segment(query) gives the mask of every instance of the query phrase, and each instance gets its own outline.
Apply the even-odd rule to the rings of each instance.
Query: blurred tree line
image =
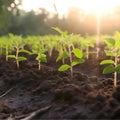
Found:
[[[9,33],[19,34],[26,35],[38,35],[53,34],[57,33],[55,31],[50,28],[52,27],[56,27],[56,26],[62,29],[62,30],[66,30],[70,33],[79,33],[83,35],[87,34],[85,33],[92,34],[96,34],[97,30],[97,19],[96,15],[91,13],[87,14],[81,9],[77,8],[72,8],[70,9],[68,14],[67,17],[58,18],[60,17],[58,16],[60,15],[56,14],[51,17],[49,17],[50,15],[50,13],[43,8],[39,9],[38,13],[33,12],[35,11],[26,12],[22,10],[20,10],[18,6],[21,4],[21,0],[18,1],[20,2],[16,2],[13,0],[0,0],[0,35],[5,35]],[[101,33],[107,34],[111,34],[115,32],[113,31],[120,30],[120,7],[117,7],[114,11],[114,13],[110,13],[101,15],[100,25],[101,27]]]

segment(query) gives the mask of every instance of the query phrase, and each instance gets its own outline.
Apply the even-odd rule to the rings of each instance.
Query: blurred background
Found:
[[[0,0],[0,35],[5,35],[9,33],[14,33],[14,34],[26,36],[27,35],[41,35],[52,34],[56,34],[56,32],[50,28],[53,27],[58,27],[64,30],[68,31],[68,33],[78,33],[84,36],[85,35],[87,34],[92,35],[97,34],[97,28],[99,27],[101,35],[102,34],[112,34],[116,31],[120,31],[120,0]]]

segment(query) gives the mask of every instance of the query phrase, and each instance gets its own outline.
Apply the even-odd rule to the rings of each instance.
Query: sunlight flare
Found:
[[[35,0],[37,1],[31,0],[23,0],[22,8],[26,11],[28,11],[32,10],[36,11],[40,8],[44,8],[50,12],[55,12],[55,7],[54,9],[53,3],[53,1],[55,6],[56,6],[58,14],[63,15],[61,14],[66,14],[69,10],[69,8],[74,7],[80,8],[84,10],[87,13],[92,13],[90,12],[97,14],[99,13],[102,14],[108,13],[113,11],[113,10],[116,6],[120,5],[120,0],[43,0],[45,1],[41,0]]]
[[[118,0],[79,0],[75,3],[78,4],[80,8],[81,8],[87,13],[104,14],[109,13],[113,11],[113,10],[116,6],[120,5],[120,1]]]

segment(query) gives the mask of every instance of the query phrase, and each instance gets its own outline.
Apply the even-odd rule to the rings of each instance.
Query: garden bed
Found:
[[[33,61],[28,61],[21,63],[20,69],[16,69],[16,65],[11,59],[6,63],[3,57],[0,62],[0,95],[1,93],[0,102],[0,119],[14,118],[17,120],[22,119],[26,117],[31,115],[32,111],[36,113],[39,110],[44,110],[32,118],[35,119],[105,119],[120,118],[119,114],[120,112],[120,99],[119,95],[120,87],[118,86],[116,91],[114,91],[113,86],[113,82],[112,75],[110,76],[106,75],[102,75],[102,66],[98,68],[100,59],[94,59],[94,57],[87,61],[83,64],[74,68],[74,74],[72,80],[71,78],[69,70],[64,72],[58,72],[58,67],[61,63],[55,63],[53,58],[55,55],[53,57],[49,58],[48,63],[41,64],[41,70],[39,71],[37,67],[37,62]],[[119,85],[119,80],[118,83]]]
[[[54,29],[59,32],[60,36],[56,35],[38,36],[29,36],[25,38],[11,34],[4,36],[0,38],[0,100],[0,119],[5,119],[10,118],[13,120],[20,120],[43,119],[107,119],[120,118],[119,113],[120,115],[120,78],[118,73],[120,73],[120,66],[119,62],[120,52],[120,41],[119,43],[120,33],[117,32],[112,36],[107,35],[101,36],[101,41],[98,46],[96,43],[96,36],[90,36],[82,37],[79,35],[68,34],[62,31],[58,28]]]

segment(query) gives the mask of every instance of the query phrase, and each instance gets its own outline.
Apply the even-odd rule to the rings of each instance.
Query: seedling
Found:
[[[47,48],[47,50],[49,57],[51,57],[54,49],[55,47],[56,45],[57,47],[57,42],[59,38],[59,36],[53,35],[48,35],[50,36],[47,35],[42,37],[44,44],[45,48]]]
[[[84,62],[83,55],[82,51],[80,51],[80,50],[76,48],[76,50],[73,44],[73,39],[71,39],[75,36],[73,34],[69,35],[68,35],[66,31],[62,31],[61,29],[56,27],[57,28],[53,27],[53,29],[57,31],[61,36],[60,40],[59,40],[58,44],[59,48],[58,46],[57,48],[59,52],[59,55],[56,60],[56,62],[62,59],[63,63],[63,65],[61,65],[58,69],[58,71],[65,71],[69,69],[70,69],[71,73],[71,78],[73,78],[73,66],[77,65]],[[70,58],[69,59],[70,64],[65,64],[65,60],[66,58]],[[73,60],[72,55],[73,53],[74,55],[77,59],[78,60]]]
[[[113,58],[110,59],[101,61],[101,63],[99,64],[103,65],[107,65],[103,70],[103,74],[115,73],[114,74],[114,88],[118,87],[117,86],[117,73],[120,73],[120,64],[118,63],[120,55],[120,33],[118,32],[117,31],[114,37],[115,38],[110,38],[105,40],[107,46],[105,51],[106,55],[106,56],[110,56]]]
[[[11,44],[11,40],[9,39],[7,38],[9,37],[3,36],[0,38],[0,54],[1,56],[0,57],[4,55],[5,57],[6,55],[6,61],[8,61],[8,57],[7,57],[9,53],[11,53],[13,50]]]
[[[71,50],[71,48],[69,45],[68,49],[68,53],[64,53],[63,56],[59,56],[59,58],[66,57],[68,56],[70,61],[70,64],[65,64],[61,65],[58,69],[58,71],[65,71],[69,69],[70,69],[71,74],[71,78],[73,78],[73,67],[79,64],[84,63],[85,60],[83,58],[83,54],[80,50],[76,48],[76,49]],[[72,59],[72,52],[73,54],[77,59],[75,60]]]
[[[40,43],[42,42],[38,40],[36,41],[35,42],[32,46],[32,54],[36,54],[37,55],[35,59],[36,60],[38,61],[38,70],[42,69],[41,68],[41,62],[45,62],[46,64],[47,60],[45,53],[47,51],[45,47],[44,49],[44,45]]]
[[[23,49],[24,45],[24,44],[23,40],[21,36],[14,36],[13,34],[9,34],[10,39],[11,37],[12,43],[12,47],[13,47],[15,51],[15,56],[14,54],[8,55],[6,56],[9,58],[15,59],[16,64],[18,69],[19,69],[19,67],[20,65],[19,66],[20,62],[27,60],[27,58],[23,56],[19,56],[19,53],[24,52],[25,53],[29,53],[29,51]]]
[[[67,31],[62,31],[60,28],[56,27],[51,28],[53,29],[59,33],[60,34],[59,39],[55,42],[57,42],[55,48],[59,53],[59,56],[61,56],[65,53],[67,52],[66,48],[68,44],[67,37],[68,39],[68,35]],[[62,60],[61,58],[63,65],[65,62],[65,58],[67,57],[62,57]]]

